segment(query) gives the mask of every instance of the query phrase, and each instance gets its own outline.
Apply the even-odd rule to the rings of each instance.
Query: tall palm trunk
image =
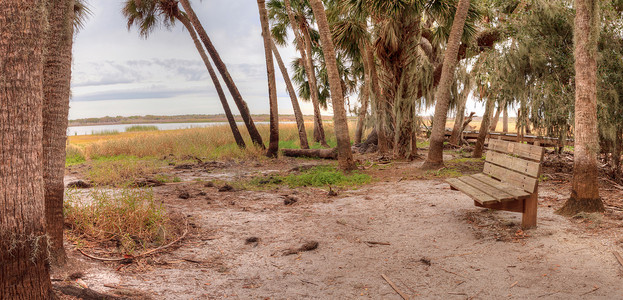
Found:
[[[494,109],[495,105],[495,101],[492,99],[487,99],[485,111],[479,132],[476,144],[475,145],[472,157],[474,158],[478,158],[482,157],[484,146],[485,140],[489,132],[490,126],[491,115]]]
[[[43,85],[43,71],[46,19],[46,1],[28,0],[5,0],[0,7],[0,54],[0,124],[0,156],[3,160],[0,164],[0,299],[48,299],[52,297],[47,258],[48,241],[45,226],[45,207],[43,177],[43,129],[42,125]]]
[[[369,64],[368,60],[364,57],[363,61],[364,67],[364,83],[360,92],[361,92],[360,101],[361,99],[361,106],[358,118],[357,127],[356,127],[354,144],[358,144],[361,143],[364,129],[365,121],[367,113],[371,87],[370,70]],[[361,47],[361,51],[362,55],[365,55],[365,47]]]
[[[275,44],[271,39],[272,43],[272,47],[274,55],[279,67],[286,85],[287,91],[289,95],[291,100],[299,134],[300,145],[301,149],[309,149],[307,134],[306,132],[304,119],[297,97],[296,92],[289,76],[287,69]]]
[[[567,215],[574,215],[581,211],[589,212],[605,210],[599,194],[597,157],[599,149],[597,119],[596,77],[597,69],[596,60],[600,26],[599,7],[599,0],[575,0],[575,6],[576,10],[574,35],[575,77],[576,84],[575,99],[575,126],[574,169],[572,183],[572,189],[570,197],[558,212]]]
[[[313,58],[311,52],[311,40],[309,44],[309,50],[306,50],[307,43],[305,38],[302,37],[302,31],[300,26],[296,21],[293,10],[291,6],[290,0],[284,0],[289,21],[296,38],[297,49],[299,50],[305,71],[308,78],[308,82],[310,91],[310,98],[311,98],[314,111],[314,141],[319,142],[324,146],[326,146],[326,142],[320,107],[316,79],[313,64]],[[306,51],[310,52],[309,59]]]
[[[50,257],[53,264],[61,266],[65,265],[67,257],[63,245],[63,230],[64,226],[63,209],[66,138],[68,122],[72,58],[74,1],[62,0],[50,0],[47,5],[49,25],[49,30],[47,34],[43,84],[44,97],[42,114],[43,122],[43,169],[45,204],[45,212],[47,231],[50,238]]]
[[[269,25],[268,17],[265,2],[265,0],[257,0],[259,12],[263,38],[267,71],[269,96],[270,110],[270,131],[269,146],[266,155],[268,157],[275,158],[278,156],[279,144],[279,128],[278,107],[276,89],[276,85],[275,72],[273,58],[273,43]]]
[[[246,145],[237,125],[226,98],[225,94],[209,59],[190,21],[185,15],[179,13],[176,17],[184,26],[188,31],[207,69],[215,87],[233,135],[237,145],[241,148],[245,148]]]
[[[467,99],[469,95],[469,90],[468,92],[466,87],[459,95],[457,111],[453,128],[453,130],[449,139],[449,143],[453,145],[459,145],[459,140],[461,136],[463,127],[462,127],[464,119]]]
[[[326,142],[326,138],[320,110],[320,102],[318,92],[317,80],[314,67],[313,60],[312,41],[309,32],[309,27],[301,21],[301,30],[303,33],[306,52],[305,70],[308,77],[308,81],[310,86],[310,94],[312,99],[312,103],[314,107],[314,117],[315,121],[314,134],[314,138],[315,142],[319,142],[323,147],[329,147]]]
[[[338,158],[338,163],[341,170],[352,170],[356,169],[356,165],[352,155],[348,126],[344,104],[344,96],[339,71],[337,65],[336,56],[331,34],[323,4],[321,0],[311,0],[311,6],[317,21],[329,80],[332,104],[334,112],[334,124],[337,142]]]
[[[372,45],[368,44],[366,47],[366,57],[368,62],[372,91],[376,106],[376,128],[378,139],[378,150],[381,155],[387,154],[389,150],[387,136],[387,132],[385,127],[386,123],[386,118],[387,102],[381,92],[378,73]]]
[[[451,30],[444,56],[444,63],[442,69],[442,75],[435,96],[436,102],[432,133],[430,139],[430,146],[427,159],[421,168],[425,169],[443,167],[443,145],[445,138],[445,128],[450,98],[450,91],[458,59],[458,53],[460,41],[462,36],[467,15],[470,4],[470,0],[459,0],[457,6],[456,13]]]
[[[205,47],[226,84],[236,104],[253,142],[257,147],[265,148],[261,137],[254,123],[247,105],[230,75],[227,68],[210,39],[191,6],[188,0],[179,0],[188,15],[188,17],[203,43]]]

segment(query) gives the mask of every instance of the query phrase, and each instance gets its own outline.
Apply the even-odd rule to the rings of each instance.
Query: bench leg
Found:
[[[524,205],[522,219],[522,229],[528,229],[534,227],[536,227],[537,223],[537,215],[538,193],[538,186],[532,195],[528,198],[524,200]]]

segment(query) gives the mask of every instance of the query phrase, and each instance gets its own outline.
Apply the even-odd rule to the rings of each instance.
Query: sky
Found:
[[[72,84],[72,98],[70,104],[70,119],[111,116],[204,114],[222,114],[223,111],[211,79],[187,31],[178,22],[172,29],[158,28],[147,38],[141,38],[135,28],[127,29],[127,23],[121,13],[123,0],[88,0],[92,13],[84,28],[77,33],[74,44]],[[191,4],[230,72],[248,106],[253,114],[269,114],[267,78],[263,43],[256,1],[246,0],[194,0]],[[280,70],[276,67],[278,103],[280,114],[292,114],[292,108]],[[279,50],[287,66],[296,56],[296,50],[290,45]],[[312,103],[300,102],[303,113],[307,115],[313,114]],[[234,114],[238,112],[223,82],[222,83]],[[331,111],[323,111],[323,115],[330,115]]]

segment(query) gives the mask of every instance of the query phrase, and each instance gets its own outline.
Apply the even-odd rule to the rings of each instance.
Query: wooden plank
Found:
[[[471,177],[502,190],[516,198],[524,198],[529,196],[530,194],[522,189],[515,187],[503,182],[497,180],[482,173],[471,175]]]
[[[524,200],[513,200],[515,201],[495,202],[490,202],[483,204],[474,201],[475,206],[492,209],[499,210],[514,212],[519,212],[519,213],[523,212],[524,206]]]
[[[523,158],[530,159],[536,161],[541,162],[544,154],[544,148],[537,146],[530,145],[526,144],[509,142],[500,140],[492,140],[488,145],[489,150],[493,150],[498,152],[511,154],[516,155]]]
[[[491,176],[499,180],[516,187],[520,188],[529,193],[533,193],[539,179],[532,177],[507,169],[498,166],[490,163],[486,163],[484,167],[483,173]]]
[[[486,154],[486,162],[492,163],[497,165],[501,167],[507,168],[536,178],[540,171],[540,163],[507,155],[505,154],[493,151],[488,151]]]
[[[496,199],[498,201],[500,201],[512,199],[515,197],[497,188],[469,176],[463,176],[458,179],[482,191]]]
[[[534,193],[528,198],[524,202],[524,207],[522,217],[522,229],[527,229],[531,228],[536,227],[537,223],[538,196],[538,186],[537,186]]]
[[[446,180],[451,186],[466,194],[476,201],[480,203],[497,202],[497,200],[480,190],[475,188],[470,185],[459,180],[455,178],[451,178]]]

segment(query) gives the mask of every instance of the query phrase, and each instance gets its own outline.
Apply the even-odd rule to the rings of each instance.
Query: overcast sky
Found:
[[[140,38],[136,29],[127,30],[126,22],[121,14],[122,0],[87,0],[93,13],[75,39],[70,119],[93,117],[143,115],[222,114],[222,108],[206,69],[188,33],[179,22],[171,31],[164,28],[157,29],[146,39]],[[227,66],[243,97],[254,114],[267,114],[269,110],[265,58],[257,5],[253,0],[193,0],[192,4],[199,18]],[[280,72],[277,72],[277,87],[280,114],[292,114],[292,108]],[[288,67],[296,55],[294,47],[279,49]],[[302,103],[303,114],[313,114],[311,103]],[[234,115],[238,112],[229,94],[227,94]]]

